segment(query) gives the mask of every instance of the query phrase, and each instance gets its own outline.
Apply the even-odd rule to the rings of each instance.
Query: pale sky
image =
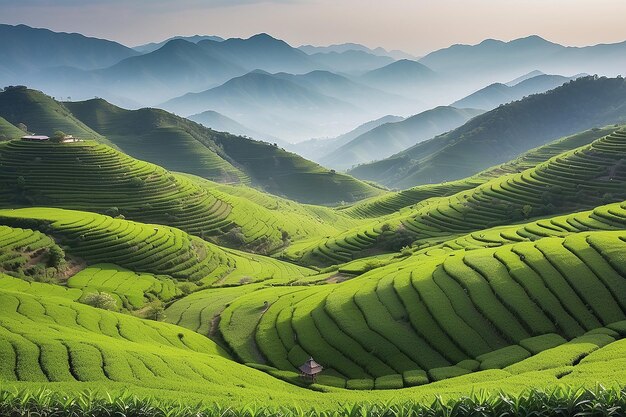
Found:
[[[44,27],[57,31],[76,32],[117,41],[130,46],[165,39],[172,36],[197,34],[227,37],[248,37],[259,32],[266,32],[295,46],[303,44],[325,45],[334,43],[357,42],[372,47],[381,46],[387,49],[400,49],[418,55],[456,43],[475,44],[487,38],[508,40],[535,34],[558,43],[575,46],[626,41],[626,0],[0,0],[0,23],[16,24],[21,23],[37,27]]]

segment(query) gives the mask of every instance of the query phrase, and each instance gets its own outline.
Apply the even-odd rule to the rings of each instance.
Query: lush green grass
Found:
[[[180,401],[193,404],[203,401],[218,401],[221,407],[254,403],[267,405],[270,400],[273,407],[289,406],[314,401],[320,409],[332,409],[341,404],[369,401],[380,404],[399,398],[418,404],[431,401],[436,394],[446,399],[457,398],[478,388],[494,393],[504,388],[513,396],[530,387],[542,389],[564,385],[593,387],[598,381],[610,385],[624,376],[624,350],[612,343],[597,349],[584,360],[565,368],[570,372],[563,376],[563,367],[515,374],[500,370],[485,371],[401,391],[380,391],[376,394],[364,394],[327,388],[320,392],[302,389],[280,381],[264,373],[233,362],[222,349],[205,337],[179,327],[97,309],[74,302],[71,296],[45,294],[46,290],[59,287],[41,283],[39,293],[26,293],[16,288],[9,289],[0,284],[0,316],[2,320],[0,346],[0,391],[14,386],[30,390],[43,387],[75,397],[78,391],[94,388],[94,398],[106,392],[115,398],[120,391],[131,389],[137,398],[159,397],[157,402]],[[577,368],[595,364],[598,370],[614,368],[614,372],[603,377],[599,371],[590,378],[577,374]],[[0,283],[10,280],[14,278],[0,278]]]

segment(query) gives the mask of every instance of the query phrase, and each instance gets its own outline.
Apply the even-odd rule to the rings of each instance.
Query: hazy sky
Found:
[[[56,31],[79,32],[87,35],[112,39],[131,46],[152,41],[159,41],[175,35],[208,34],[230,37],[246,37],[264,31],[293,45],[355,42],[420,54],[456,43],[476,43],[486,38],[508,40],[533,34],[567,45],[585,45],[626,41],[626,0],[0,0],[0,22],[12,24],[22,23],[39,27],[46,27]]]

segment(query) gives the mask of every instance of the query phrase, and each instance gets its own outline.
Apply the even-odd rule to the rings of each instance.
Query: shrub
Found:
[[[49,253],[48,266],[58,268],[65,263],[65,253],[62,248],[57,245],[54,245],[49,248]]]
[[[370,390],[374,389],[374,380],[370,379],[351,379],[346,382],[346,387],[347,389],[358,390]]]
[[[404,371],[403,376],[404,385],[408,387],[415,386],[423,385],[429,383],[428,377],[426,371],[420,370],[413,370],[409,371]]]
[[[553,348],[567,342],[563,337],[557,334],[551,333],[522,340],[519,343],[522,347],[532,353],[533,355],[545,350]]]
[[[501,369],[505,367],[521,361],[531,356],[530,352],[518,345],[512,345],[478,356],[477,359],[481,362],[480,367],[481,370],[492,369]]]
[[[428,373],[433,381],[437,381],[441,380],[455,377],[463,375],[470,373],[470,371],[464,368],[457,366],[448,366],[450,367],[445,367],[430,369]]]
[[[375,379],[375,389],[398,389],[403,388],[403,380],[402,375],[398,374],[393,374],[391,375],[386,375]]]
[[[166,317],[165,310],[161,302],[156,300],[147,305],[145,309],[145,317],[152,320],[157,321],[163,321]]]
[[[107,293],[103,292],[99,292],[95,293],[89,294],[84,298],[84,303],[93,307],[105,310],[117,310],[117,304],[115,298],[111,295]]]

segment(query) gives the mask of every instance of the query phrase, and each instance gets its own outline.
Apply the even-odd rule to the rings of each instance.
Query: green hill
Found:
[[[64,105],[38,91],[28,89],[24,87],[12,87],[0,92],[0,116],[15,126],[21,122],[27,126],[28,131],[36,134],[52,136],[54,132],[59,130],[77,137],[88,139],[96,139],[103,142],[108,143],[100,134],[91,129],[75,117],[71,113]]]
[[[444,241],[447,237],[523,220],[524,218],[570,212],[594,207],[604,203],[626,200],[626,166],[623,162],[626,155],[626,132],[620,130],[610,135],[600,138],[587,145],[558,155],[541,164],[517,174],[505,175],[484,183],[475,188],[446,197],[423,201],[414,208],[384,217],[380,217],[365,226],[361,226],[332,237],[301,242],[290,246],[286,251],[286,256],[306,262],[328,265],[342,263],[371,252],[397,250],[413,242],[423,242]]]
[[[167,169],[186,172],[219,182],[240,183],[249,183],[279,195],[309,203],[329,205],[353,201],[381,194],[380,190],[346,175],[335,174],[295,154],[287,152],[270,144],[214,131],[191,121],[157,109],[125,110],[99,99],[61,104],[40,92],[23,88],[13,88],[0,94],[0,115],[12,124],[25,123],[30,131],[50,135],[58,129],[83,139],[93,138],[100,142],[112,145],[134,157],[161,165]],[[331,189],[330,193],[325,192],[326,188]],[[271,165],[264,163],[271,160]]]
[[[468,190],[500,176],[520,172],[533,167],[559,154],[590,143],[599,138],[610,134],[623,127],[623,125],[612,125],[601,128],[596,128],[559,139],[526,152],[517,158],[505,163],[488,169],[468,178],[439,184],[427,184],[361,201],[341,211],[351,217],[362,218],[371,218],[390,214],[433,197],[441,197],[453,195],[463,190]]]
[[[304,206],[294,202],[267,196],[259,197],[260,193],[243,186],[228,187],[195,177],[173,174],[156,165],[134,159],[105,145],[91,141],[59,144],[12,141],[0,143],[0,193],[2,200],[0,207],[49,206],[106,213],[115,216],[121,214],[130,219],[170,225],[206,239],[212,238],[232,246],[242,247],[248,245],[250,249],[265,252],[284,245],[288,241],[335,233],[358,224],[353,219],[327,208]]]
[[[66,107],[79,119],[106,137],[123,151],[131,156],[157,164],[171,170],[186,172],[221,182],[246,182],[248,179],[246,175],[218,154],[219,149],[213,138],[217,133],[161,110],[155,109],[126,110],[111,104],[101,99],[94,99],[89,101],[65,103]]]
[[[410,257],[402,262],[377,269],[339,285],[292,289],[282,291],[262,290],[247,294],[230,303],[221,315],[220,328],[226,341],[244,361],[257,361],[243,340],[251,337],[272,366],[292,371],[310,356],[325,364],[327,375],[349,380],[371,380],[370,386],[402,387],[412,377],[420,376],[423,381],[434,381],[485,369],[529,370],[522,361],[543,350],[561,345],[571,339],[575,345],[584,339],[602,346],[622,337],[615,331],[600,331],[604,326],[620,330],[626,318],[626,265],[623,255],[626,247],[624,230],[612,232],[575,233],[563,238],[552,237],[490,249],[452,252],[427,259]],[[262,300],[269,300],[271,306],[260,318],[251,314],[251,306],[262,304]],[[239,323],[252,321],[253,316],[258,325],[242,327]],[[622,208],[622,223],[626,213]]]
[[[19,138],[25,134],[25,132],[21,130],[7,121],[5,118],[0,117],[0,140],[15,139]]]
[[[357,167],[348,173],[359,178],[374,181],[395,188],[407,188],[416,185],[454,180],[471,175],[499,163],[503,163],[534,147],[544,144],[559,137],[597,126],[626,121],[626,84],[622,78],[583,77],[543,94],[538,94],[500,107],[475,118],[453,131],[426,141],[384,160]]]

